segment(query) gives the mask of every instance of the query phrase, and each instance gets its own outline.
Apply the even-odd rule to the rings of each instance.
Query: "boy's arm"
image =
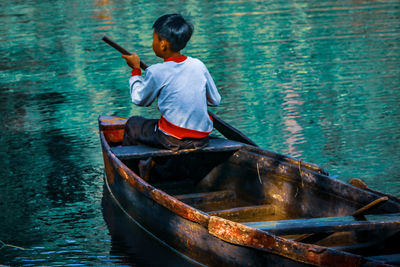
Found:
[[[146,69],[145,77],[140,76],[141,74],[140,69],[136,68],[132,70],[132,76],[129,81],[131,98],[133,103],[140,106],[150,106],[157,96],[159,92],[158,84],[155,77],[152,73],[150,68]]]
[[[132,69],[132,76],[129,81],[131,98],[133,103],[140,106],[148,106],[152,104],[156,97],[158,92],[157,88],[157,84],[154,77],[149,69],[146,70],[145,78],[141,77],[140,60],[139,56],[135,53],[128,55],[122,55],[126,62]]]
[[[205,73],[206,81],[206,88],[207,104],[210,106],[216,106],[220,104],[221,98],[221,97],[211,76],[207,69],[206,69]]]

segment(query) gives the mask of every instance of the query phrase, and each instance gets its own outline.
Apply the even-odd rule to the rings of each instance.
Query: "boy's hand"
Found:
[[[130,54],[132,55],[122,55],[122,58],[124,58],[129,66],[133,69],[136,68],[140,68],[140,60],[139,56],[135,53]]]

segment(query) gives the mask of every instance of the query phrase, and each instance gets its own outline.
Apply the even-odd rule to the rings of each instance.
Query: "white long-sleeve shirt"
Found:
[[[180,139],[185,137],[200,138],[207,136],[213,130],[213,123],[207,112],[207,105],[211,106],[215,106],[219,104],[221,99],[220,95],[211,76],[206,67],[200,60],[193,58],[184,56],[168,58],[165,62],[153,65],[147,68],[144,79],[137,68],[132,71],[133,76],[129,79],[131,100],[134,104],[141,106],[150,106],[154,100],[158,97],[158,107],[162,116],[158,124],[159,128],[165,133]]]

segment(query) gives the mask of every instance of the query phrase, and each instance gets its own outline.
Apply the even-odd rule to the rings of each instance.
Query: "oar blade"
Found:
[[[251,145],[257,147],[257,145],[245,135],[241,132],[211,112],[209,112],[209,114],[212,118],[214,123],[214,128],[216,129],[223,135],[227,138],[231,140],[240,142]]]

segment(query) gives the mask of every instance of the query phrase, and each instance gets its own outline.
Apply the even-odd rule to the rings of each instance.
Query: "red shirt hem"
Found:
[[[167,120],[162,116],[158,122],[158,125],[159,129],[168,134],[178,139],[189,138],[193,138],[197,139],[206,138],[212,131],[208,132],[204,132],[185,128],[173,124]]]

